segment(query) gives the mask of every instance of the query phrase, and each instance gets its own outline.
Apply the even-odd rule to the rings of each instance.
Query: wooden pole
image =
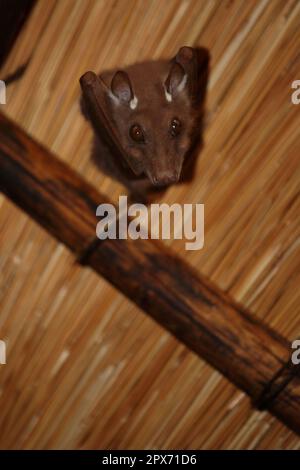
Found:
[[[267,409],[293,430],[300,433],[300,386],[299,367],[291,364],[291,348],[289,343],[249,313],[159,242],[150,240],[97,240],[95,231],[98,220],[95,215],[98,204],[110,202],[89,185],[77,174],[0,113],[0,189],[13,201],[49,232],[74,252],[78,259],[90,266],[198,355],[204,359],[250,396],[255,406],[261,409]]]

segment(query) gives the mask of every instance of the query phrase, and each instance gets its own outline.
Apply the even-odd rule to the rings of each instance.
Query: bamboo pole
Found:
[[[87,264],[106,279],[188,347],[227,377],[230,381],[247,393],[258,408],[267,409],[293,430],[300,433],[300,387],[299,366],[293,366],[290,359],[291,351],[289,343],[275,332],[247,312],[208,280],[203,277],[159,242],[148,240],[113,240],[97,241],[95,230],[98,221],[95,214],[98,204],[110,202],[88,184],[76,173],[30,137],[2,114],[0,114],[0,190],[61,242],[74,252],[78,259]]]

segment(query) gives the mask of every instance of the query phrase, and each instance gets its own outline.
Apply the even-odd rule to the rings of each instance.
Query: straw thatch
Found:
[[[164,199],[168,202],[205,202],[205,248],[198,252],[185,252],[183,241],[171,242],[173,248],[200,271],[258,316],[291,340],[300,335],[299,294],[299,182],[300,178],[299,145],[300,110],[291,101],[291,83],[300,76],[300,37],[299,32],[300,4],[296,1],[137,1],[59,0],[38,3],[1,73],[4,76],[32,57],[24,76],[9,88],[5,112],[53,150],[110,198],[116,199],[122,188],[96,170],[89,158],[91,131],[80,115],[78,103],[79,90],[78,77],[88,69],[99,70],[149,58],[171,57],[182,44],[203,46],[209,48],[212,57],[204,138],[205,144],[193,183],[171,188]],[[300,448],[299,438],[268,414],[253,412],[246,397],[152,321],[94,273],[75,264],[71,255],[1,195],[0,203],[1,291],[0,337],[8,342],[7,365],[1,367],[1,398],[4,405],[0,420],[1,448]]]

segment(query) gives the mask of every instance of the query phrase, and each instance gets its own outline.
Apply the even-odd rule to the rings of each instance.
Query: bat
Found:
[[[81,105],[83,114],[93,127],[95,135],[93,158],[104,172],[124,184],[132,194],[144,194],[152,188],[165,188],[179,181],[182,175],[182,170],[188,158],[189,152],[193,149],[201,134],[201,122],[203,114],[203,97],[207,79],[208,57],[204,50],[185,46],[180,48],[175,57],[170,61],[152,61],[130,65],[126,69],[106,71],[98,75],[90,71],[85,73],[80,79],[82,92]]]

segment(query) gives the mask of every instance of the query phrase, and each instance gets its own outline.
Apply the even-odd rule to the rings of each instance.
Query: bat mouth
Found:
[[[157,187],[162,187],[177,183],[179,180],[179,175],[175,174],[169,175],[170,174],[153,175],[149,175],[148,173],[148,176],[152,184]]]

